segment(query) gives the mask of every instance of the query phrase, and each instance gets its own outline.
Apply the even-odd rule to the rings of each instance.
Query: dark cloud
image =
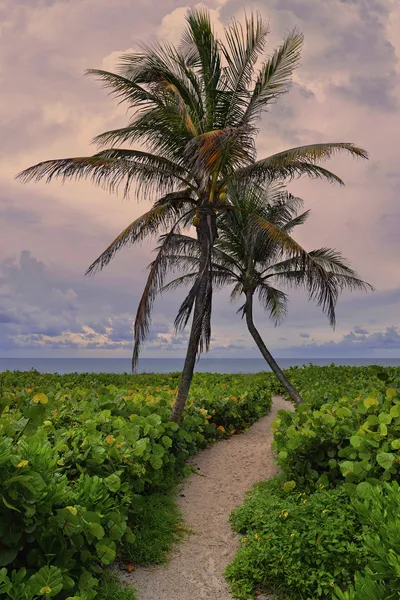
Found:
[[[356,333],[356,328],[343,336],[341,340],[337,341],[331,341],[320,343],[313,341],[303,346],[293,346],[285,350],[285,354],[293,357],[297,356],[342,357],[352,357],[374,356],[378,357],[383,356],[399,356],[400,352],[400,329],[396,326],[391,326],[382,331],[366,334],[362,334]]]
[[[370,332],[361,327],[355,326],[357,327],[354,327],[353,331],[355,334],[368,335],[369,333]]]
[[[331,85],[331,91],[359,105],[363,105],[380,110],[395,111],[399,108],[399,104],[395,95],[396,85],[396,73],[393,71],[385,75],[361,75],[355,74],[351,76],[348,83],[344,85]]]
[[[309,338],[310,338],[310,334],[306,333],[300,333],[299,336],[306,339]]]

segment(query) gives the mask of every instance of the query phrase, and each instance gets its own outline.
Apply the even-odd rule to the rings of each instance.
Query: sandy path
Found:
[[[182,491],[183,496],[178,495],[178,503],[183,513],[185,525],[193,529],[197,534],[187,535],[182,543],[175,546],[166,565],[150,568],[139,568],[129,576],[122,575],[124,579],[136,587],[138,600],[233,600],[222,575],[225,566],[232,560],[238,545],[238,541],[228,522],[229,516],[234,507],[242,503],[244,495],[256,482],[268,478],[277,473],[270,447],[272,439],[271,424],[275,418],[277,410],[293,408],[291,404],[279,397],[274,397],[271,413],[253,425],[247,433],[216,444],[196,454],[190,462],[198,468],[202,477],[192,474],[184,483]]]

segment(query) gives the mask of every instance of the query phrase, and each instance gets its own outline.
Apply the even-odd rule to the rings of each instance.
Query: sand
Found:
[[[123,580],[136,588],[138,600],[233,600],[222,574],[225,567],[233,558],[239,543],[228,522],[231,511],[243,501],[245,493],[250,490],[254,483],[270,478],[278,472],[271,449],[272,435],[271,425],[279,409],[293,409],[292,404],[276,396],[270,413],[252,426],[248,432],[220,442],[196,454],[188,463],[197,467],[200,475],[194,474],[186,479],[178,496],[178,503],[182,511],[186,528],[193,529],[195,533],[186,534],[183,542],[174,546],[167,564],[150,568],[139,568],[130,574],[120,573]]]

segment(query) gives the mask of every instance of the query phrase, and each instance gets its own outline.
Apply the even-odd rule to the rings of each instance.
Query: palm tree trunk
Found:
[[[246,300],[245,311],[247,327],[258,347],[262,355],[277,378],[286,390],[293,401],[297,404],[304,402],[302,398],[295,388],[294,388],[268,350],[255,325],[253,319],[253,291],[246,292]]]
[[[185,407],[193,376],[201,336],[203,319],[204,315],[209,277],[210,277],[208,266],[211,250],[216,234],[213,222],[210,227],[209,219],[206,218],[201,226],[203,231],[199,231],[199,239],[201,246],[201,254],[199,266],[199,272],[201,276],[195,302],[193,318],[189,338],[187,352],[175,404],[171,413],[170,419],[175,422],[179,422]]]

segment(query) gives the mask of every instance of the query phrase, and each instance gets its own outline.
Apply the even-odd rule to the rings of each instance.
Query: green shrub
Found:
[[[168,419],[177,391],[166,385],[157,385],[155,376],[137,378],[125,376],[124,386],[105,385],[106,379],[91,374],[77,379],[92,387],[73,386],[74,376],[50,376],[51,386],[45,376],[33,374],[34,386],[26,374],[5,373],[0,398],[0,567],[0,589],[3,597],[15,600],[31,600],[39,596],[91,600],[97,596],[98,577],[115,558],[118,546],[125,547],[134,563],[135,537],[128,523],[138,530],[138,522],[146,520],[146,496],[162,491],[168,478],[190,474],[192,470],[186,464],[186,459],[200,448],[220,437],[225,437],[243,429],[269,410],[271,402],[263,377],[230,376],[225,384],[221,377],[211,377],[213,384],[207,384],[207,377],[200,378],[179,426]],[[176,386],[176,379],[169,379]]]
[[[278,463],[288,480],[293,480],[300,486],[313,488],[318,485],[335,485],[345,480],[347,489],[352,491],[359,482],[366,481],[387,481],[400,478],[400,393],[394,388],[388,388],[384,394],[359,396],[352,399],[345,397],[335,402],[327,402],[317,410],[306,404],[298,406],[295,412],[280,411],[276,420],[273,447],[278,451]]]
[[[353,498],[352,503],[355,511],[363,523],[369,525],[370,533],[364,538],[364,545],[370,557],[365,572],[356,572],[354,585],[344,592],[337,590],[335,597],[339,600],[397,600],[400,596],[400,488],[397,482],[372,487],[368,484],[360,484],[357,491],[361,498]]]
[[[400,380],[400,367],[357,366],[357,367],[332,365],[323,367],[310,364],[302,368],[295,366],[285,370],[285,374],[300,393],[305,401],[315,408],[321,407],[324,403],[338,400],[344,395],[354,397],[359,394],[380,394],[384,392],[385,388],[393,385]],[[286,396],[286,391],[275,381],[276,391]]]
[[[295,492],[285,493],[278,478],[256,485],[243,505],[234,510],[231,516],[231,523],[235,531],[243,535],[240,548],[225,573],[234,597],[242,599],[253,598],[257,589],[261,588],[269,592],[281,592],[287,600],[305,600],[317,598],[331,598],[335,586],[347,586],[352,580],[354,572],[365,565],[366,553],[362,544],[363,533],[355,513],[344,490],[322,490],[310,495]]]

